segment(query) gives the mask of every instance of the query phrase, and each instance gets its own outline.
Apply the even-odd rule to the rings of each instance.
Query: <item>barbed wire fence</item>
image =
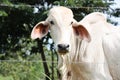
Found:
[[[44,8],[44,6],[38,5],[23,5],[13,4],[15,5],[11,4],[13,5],[3,4],[0,3],[0,7],[2,8],[3,7],[15,7],[15,8],[23,6],[33,8]],[[105,10],[109,8],[107,7],[76,7],[66,6],[66,7],[78,9],[88,9],[88,10],[92,8],[93,9],[100,9],[104,10],[105,8]],[[51,8],[53,6],[48,7]]]
[[[43,9],[45,8],[47,10],[48,9],[53,7],[54,5],[50,5],[52,4],[46,6],[46,7],[45,6],[40,4],[32,5],[26,4],[26,5],[12,4],[11,5],[5,4],[0,3],[0,9],[4,8],[2,9],[7,8],[13,8],[24,7],[35,8],[33,9],[37,8],[38,10]],[[84,6],[80,7],[77,7],[65,6],[72,9],[78,9],[76,10],[83,9],[90,11],[88,10],[93,9],[95,10],[93,11],[99,11],[104,13],[105,11],[110,10],[113,12],[116,12],[114,11],[116,10],[111,7],[101,7],[103,6],[95,7],[88,7]],[[110,0],[109,3],[111,3],[115,0]],[[120,8],[115,9],[118,11],[120,11]],[[60,6],[58,5],[60,4],[56,5],[55,6]],[[99,2],[98,0],[97,2]],[[108,3],[107,1],[106,3]],[[111,16],[111,15],[110,14],[110,16]]]

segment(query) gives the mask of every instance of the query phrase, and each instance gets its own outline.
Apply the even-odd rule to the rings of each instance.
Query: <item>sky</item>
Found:
[[[114,0],[115,4],[111,5],[111,6],[114,10],[114,8],[119,8],[120,10],[120,0]],[[120,17],[111,17],[111,18],[113,21],[118,22],[118,25],[116,26],[120,26]]]

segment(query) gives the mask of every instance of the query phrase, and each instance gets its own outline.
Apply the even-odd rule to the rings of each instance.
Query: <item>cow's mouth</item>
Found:
[[[70,51],[66,50],[58,50],[58,52],[60,55],[64,55]]]

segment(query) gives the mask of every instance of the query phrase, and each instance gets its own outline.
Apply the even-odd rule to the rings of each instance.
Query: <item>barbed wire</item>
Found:
[[[59,61],[48,61],[36,60],[0,60],[0,62],[38,62],[42,63],[46,62],[49,63],[47,62],[57,63]]]
[[[37,7],[43,8],[45,6],[37,5],[20,5],[14,4],[10,5],[4,4],[0,4],[0,7],[17,7],[15,8],[22,6],[34,8],[36,7],[39,8]],[[92,9],[90,8],[95,9],[108,9],[110,7],[101,7],[103,6],[97,7],[84,7],[86,6],[80,7],[74,7],[66,6],[70,8],[83,9]]]
[[[23,5],[11,4],[12,5],[5,4],[1,4],[0,2],[0,7],[17,7],[22,6],[31,7],[35,7],[35,5]]]
[[[13,63],[19,62],[19,63],[23,62],[24,63],[29,62],[36,63],[34,62],[39,63],[56,63],[57,65],[58,61],[49,61],[51,60],[47,61],[37,60],[0,60],[0,63],[5,62],[15,62]],[[67,62],[70,63],[74,63],[81,64],[85,63],[92,64],[109,64],[107,63],[95,62],[78,62],[80,61],[76,62],[78,61],[75,61],[71,62]],[[113,63],[108,63],[111,64],[115,64]],[[119,65],[118,63],[117,65]]]

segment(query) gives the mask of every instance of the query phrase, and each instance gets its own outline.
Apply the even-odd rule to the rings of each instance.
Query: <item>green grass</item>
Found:
[[[44,73],[44,72],[43,68],[42,63],[38,62],[0,62],[0,66],[1,64],[0,69],[0,80],[39,80],[43,79],[44,80],[45,75],[41,74],[43,73]]]
[[[0,80],[45,80],[45,76],[46,77],[50,78],[48,79],[51,80],[51,77],[50,79],[52,71],[51,70],[52,66],[51,65],[51,58],[48,52],[48,55],[46,52],[46,60],[48,61],[47,64],[50,72],[50,77],[49,77],[44,73],[44,69],[43,64],[41,59],[41,55],[39,54],[30,55],[28,58],[24,59],[23,59],[20,57],[18,57],[18,60],[13,58],[8,59],[10,60],[0,61]],[[53,69],[54,67],[54,76],[55,80],[56,80],[57,76],[57,70],[56,72],[57,63],[55,63]]]
[[[0,80],[14,80],[12,76],[7,76],[5,77],[0,75]]]

